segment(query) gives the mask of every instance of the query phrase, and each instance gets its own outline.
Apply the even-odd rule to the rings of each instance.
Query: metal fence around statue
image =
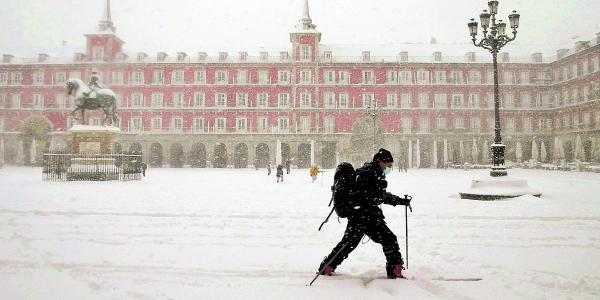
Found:
[[[63,152],[51,152],[44,153],[42,163],[43,181],[106,181],[115,180],[120,181],[141,180],[144,165],[140,154],[95,154],[97,153],[90,154],[84,153],[74,154]]]

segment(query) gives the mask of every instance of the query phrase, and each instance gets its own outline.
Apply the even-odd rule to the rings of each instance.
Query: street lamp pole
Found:
[[[373,105],[374,106],[369,105],[367,108],[367,112],[370,117],[372,118],[373,124],[373,129],[372,144],[373,154],[377,153],[376,144],[376,122],[378,118],[379,112],[379,107],[376,101]]]
[[[495,124],[495,135],[494,142],[491,147],[492,157],[492,168],[490,175],[493,177],[507,176],[507,172],[504,163],[504,158],[505,146],[502,142],[501,136],[499,108],[500,109],[498,76],[497,55],[501,48],[516,38],[520,15],[514,11],[509,16],[510,26],[512,30],[513,37],[506,36],[506,24],[502,20],[496,21],[496,17],[499,1],[488,1],[488,6],[489,10],[484,10],[480,17],[481,26],[483,30],[483,36],[481,40],[477,42],[478,23],[473,19],[468,23],[468,26],[473,43],[476,47],[480,47],[486,49],[492,53],[493,61],[494,87],[494,102]]]

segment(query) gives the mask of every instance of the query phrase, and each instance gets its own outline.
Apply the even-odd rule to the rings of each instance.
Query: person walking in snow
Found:
[[[287,174],[290,174],[291,160],[289,159],[287,159],[285,163],[286,171]]]
[[[267,163],[267,168],[268,174],[266,175],[270,176],[271,172],[271,168],[270,163]]]
[[[318,170],[317,166],[313,166],[310,170],[309,172],[312,179],[312,183],[314,183],[316,181],[318,173],[319,173],[319,168]]]
[[[381,203],[392,205],[410,205],[410,200],[397,196],[386,191],[387,186],[386,175],[391,172],[394,160],[390,152],[382,148],[374,155],[372,160],[356,170],[356,191],[352,194],[353,200],[356,205],[349,216],[345,232],[341,240],[321,263],[318,270],[323,275],[331,275],[335,270],[359,244],[365,234],[375,242],[381,244],[386,258],[386,271],[388,279],[402,278],[403,262],[396,236],[389,228],[385,222],[383,213],[380,207]]]
[[[283,165],[279,164],[277,167],[276,171],[277,183],[282,182],[283,182]]]

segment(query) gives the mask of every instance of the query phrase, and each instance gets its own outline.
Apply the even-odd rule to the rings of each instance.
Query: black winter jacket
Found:
[[[356,170],[356,190],[353,198],[355,205],[352,217],[356,217],[365,218],[371,220],[382,220],[385,218],[379,205],[384,204],[395,205],[409,205],[409,201],[399,197],[386,191],[387,185],[383,171],[379,166],[377,162],[368,162]]]

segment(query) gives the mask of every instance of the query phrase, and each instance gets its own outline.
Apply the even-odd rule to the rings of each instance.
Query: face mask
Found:
[[[384,174],[387,175],[391,173],[392,169],[390,168],[385,168],[383,171]]]

